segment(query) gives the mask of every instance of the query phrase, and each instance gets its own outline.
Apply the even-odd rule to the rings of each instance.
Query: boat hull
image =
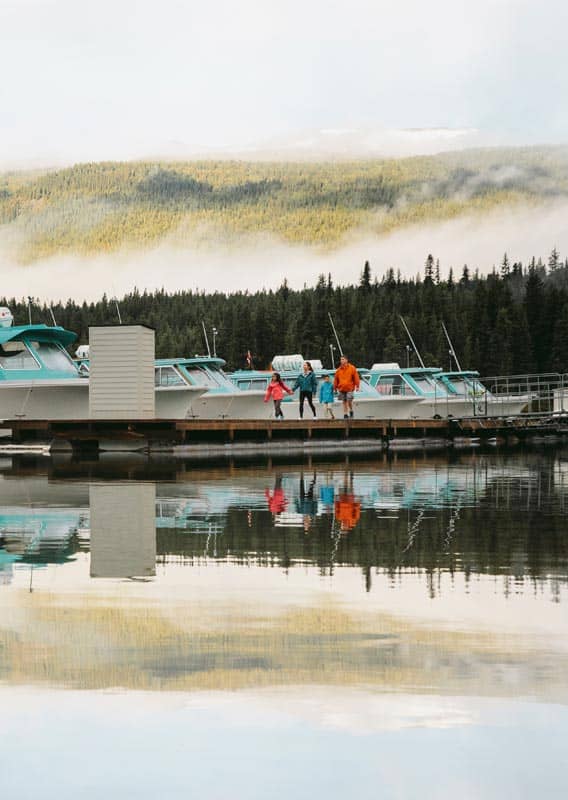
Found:
[[[89,415],[89,404],[88,379],[63,379],[61,380],[24,381],[8,381],[0,383],[0,419],[9,420],[13,419],[58,420],[86,419]]]
[[[485,402],[469,400],[462,398],[433,399],[425,398],[420,401],[418,412],[421,418],[427,419],[431,418],[435,419],[440,418],[463,418],[477,416],[486,416]]]
[[[419,412],[421,418],[453,418],[484,417],[508,417],[520,415],[526,408],[531,399],[527,396],[514,397],[508,396],[501,398],[495,396],[487,399],[470,400],[463,398],[449,398],[445,400],[424,399],[420,401]]]
[[[196,398],[192,398],[188,418],[201,419],[268,419],[272,417],[273,403],[264,403],[264,392],[252,390],[236,390],[232,392],[223,393],[207,392]]]
[[[63,379],[59,380],[25,381],[13,381],[0,383],[0,419],[69,420],[89,418],[89,379]],[[189,419],[192,401],[206,391],[199,387],[185,386],[180,388],[176,387],[155,387],[155,408],[156,418],[167,419]]]

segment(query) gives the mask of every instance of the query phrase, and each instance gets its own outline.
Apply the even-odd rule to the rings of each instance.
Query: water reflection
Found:
[[[356,566],[362,570],[367,590],[371,588],[373,572],[382,571],[393,577],[405,570],[420,569],[426,577],[438,573],[461,574],[468,580],[477,573],[500,576],[504,594],[523,581],[546,583],[557,601],[567,574],[567,546],[564,522],[568,491],[568,462],[561,451],[554,456],[533,454],[514,459],[481,455],[440,463],[410,461],[329,463],[298,466],[246,467],[232,470],[204,469],[175,470],[171,465],[161,481],[123,480],[119,462],[101,478],[75,470],[74,482],[59,477],[56,464],[47,475],[22,475],[18,463],[5,466],[0,476],[0,581],[9,583],[16,563],[39,565],[73,562],[79,553],[91,550],[90,571],[91,577],[153,576],[156,562],[162,566],[175,562],[207,564],[208,560],[289,568],[299,565],[315,565],[323,575],[333,575],[338,566]],[[431,593],[436,593],[436,582],[430,581]]]
[[[386,459],[209,466],[167,460],[29,461],[24,458],[0,463],[0,692],[3,714],[0,742],[5,758],[0,784],[6,796],[17,797],[23,773],[31,796],[44,793],[43,776],[63,752],[76,771],[63,767],[52,796],[103,796],[116,793],[125,746],[133,769],[120,786],[123,795],[189,797],[198,784],[202,796],[263,797],[286,751],[298,769],[270,795],[302,797],[322,792],[322,781],[306,783],[306,775],[339,775],[326,783],[325,796],[334,797],[347,785],[359,796],[417,796],[428,768],[445,752],[444,778],[434,796],[538,796],[544,786],[564,797],[568,789],[559,751],[568,729],[568,537],[566,529],[568,455],[560,451],[508,456],[480,453],[449,460]],[[536,780],[518,771],[535,753],[543,731],[556,744]],[[498,767],[490,777],[481,776],[464,761],[464,752]],[[91,775],[87,792],[83,773],[84,751],[104,767]],[[210,792],[216,758],[230,765]],[[404,767],[423,758],[418,780]],[[373,772],[379,753],[386,753],[381,774]],[[149,767],[167,759],[167,776]],[[25,737],[28,749],[14,746]]]
[[[377,461],[198,469],[165,463],[163,480],[124,480],[120,466],[102,464],[103,476],[85,464],[72,481],[57,474],[57,464],[23,475],[21,463],[6,465],[0,479],[0,560],[2,619],[0,626],[0,675],[9,680],[48,680],[85,688],[119,686],[148,689],[232,688],[304,683],[356,685],[503,695],[520,691],[566,698],[568,663],[561,640],[568,631],[562,602],[567,597],[566,463],[561,452],[508,458],[480,454],[451,462]]]

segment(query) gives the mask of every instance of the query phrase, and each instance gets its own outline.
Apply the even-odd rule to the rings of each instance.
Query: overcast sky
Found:
[[[75,161],[155,155],[198,146],[235,148],[307,130],[326,128],[400,129],[429,127],[474,128],[502,142],[568,141],[568,47],[568,4],[563,0],[262,0],[0,0],[0,164],[30,160]]]

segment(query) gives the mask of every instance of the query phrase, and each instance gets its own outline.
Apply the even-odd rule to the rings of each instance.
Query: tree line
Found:
[[[423,271],[414,278],[403,278],[391,268],[380,278],[373,276],[370,262],[366,262],[355,285],[335,286],[330,275],[321,275],[314,286],[294,291],[285,281],[277,290],[227,293],[133,291],[117,301],[104,296],[97,302],[62,302],[49,307],[36,301],[5,299],[0,301],[11,308],[17,324],[27,323],[30,311],[34,322],[52,323],[52,312],[58,324],[79,333],[78,343],[87,343],[89,326],[119,322],[147,324],[156,330],[156,357],[186,357],[206,353],[203,324],[208,337],[210,349],[226,360],[228,370],[247,368],[247,353],[252,355],[255,368],[268,369],[275,354],[301,353],[305,358],[320,359],[327,368],[339,359],[329,315],[333,318],[342,348],[357,366],[396,361],[403,365],[418,365],[417,354],[412,350],[400,319],[404,318],[426,365],[456,368],[441,323],[446,326],[463,369],[477,369],[484,375],[519,374],[530,372],[568,372],[568,260],[563,261],[555,248],[546,261],[533,259],[529,264],[511,263],[505,253],[500,266],[484,276],[464,265],[458,276],[451,269],[446,277],[441,279],[439,262],[429,253]]]

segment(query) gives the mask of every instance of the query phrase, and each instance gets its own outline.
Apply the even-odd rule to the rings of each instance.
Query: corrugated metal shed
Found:
[[[154,330],[142,325],[95,326],[89,329],[90,359],[89,398],[89,414],[92,419],[155,419],[155,398],[154,375],[155,341]]]

